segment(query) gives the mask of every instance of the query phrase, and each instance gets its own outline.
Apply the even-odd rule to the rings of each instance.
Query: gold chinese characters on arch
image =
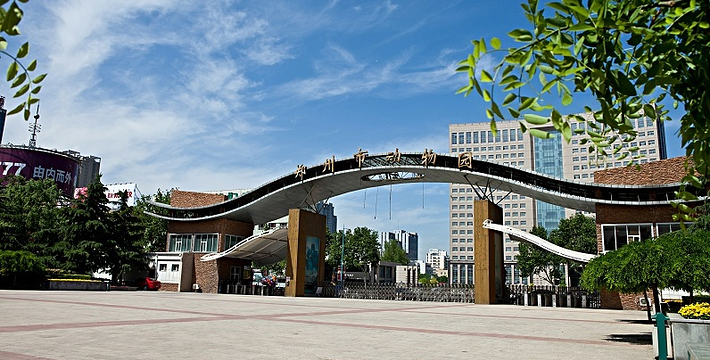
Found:
[[[363,151],[360,147],[355,155],[354,153],[354,157],[358,163],[358,167],[361,169],[362,168],[362,164],[366,157],[368,153],[368,151]]]
[[[297,166],[297,171],[296,169],[295,176],[296,178],[300,178],[301,181],[303,181],[303,177],[305,176],[306,171],[306,167],[302,164]]]
[[[472,169],[472,161],[473,159],[472,152],[463,152],[465,153],[460,153],[458,156],[458,167],[459,169],[463,168],[467,168]]]

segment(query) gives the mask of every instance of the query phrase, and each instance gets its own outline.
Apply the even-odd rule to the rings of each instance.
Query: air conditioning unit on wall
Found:
[[[200,288],[199,284],[195,283],[192,285],[192,289],[195,290],[199,290]]]

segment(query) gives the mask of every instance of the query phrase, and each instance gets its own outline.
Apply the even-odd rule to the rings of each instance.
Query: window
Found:
[[[458,238],[452,238],[452,243],[457,243],[458,242]]]
[[[195,238],[193,251],[198,252],[217,252],[217,246],[218,234],[196,234]]]
[[[453,145],[457,144],[457,135],[456,133],[452,133],[451,136],[451,144]]]
[[[192,234],[170,234],[169,239],[168,251],[173,252],[187,252],[191,251],[192,245]]]
[[[464,144],[464,134],[465,133],[461,132],[459,133],[458,134],[458,144],[460,145]]]
[[[178,272],[179,270],[180,265],[178,264],[172,264],[171,267],[171,271],[174,272]]]
[[[656,226],[656,236],[659,236],[669,232],[681,230],[680,223],[658,223]],[[691,224],[687,222],[686,221],[685,225],[688,226]]]
[[[167,264],[159,264],[159,271],[164,272],[168,271],[167,270]]]
[[[455,256],[452,256],[452,260],[458,260],[458,256],[457,255],[453,255]],[[454,279],[451,280],[455,283],[457,281]]]
[[[226,236],[225,234],[225,245],[224,250],[228,249],[232,247],[244,239],[244,237],[243,236],[239,236],[227,234]]]
[[[472,133],[470,132],[466,132],[465,135],[466,144],[471,144],[472,142]]]
[[[458,247],[452,247],[452,252],[457,251],[458,251]]]
[[[478,132],[473,132],[473,143],[479,143],[479,136]],[[478,151],[478,148],[475,148],[475,151]]]
[[[241,266],[231,266],[230,269],[230,281],[233,283],[237,283],[240,281],[241,277]]]
[[[467,247],[467,251],[474,251],[474,248],[472,247]]]
[[[502,133],[502,141],[504,142],[508,142],[509,140],[509,135],[508,137],[509,131],[508,129],[505,129],[501,131]]]
[[[520,208],[526,208],[526,204],[524,203],[520,203]]]
[[[602,239],[603,251],[608,251],[615,250],[627,244],[631,241],[638,241],[650,239],[652,236],[652,224],[624,224],[622,225],[602,225]]]
[[[510,132],[510,141],[516,141],[516,131],[513,129],[511,129]]]

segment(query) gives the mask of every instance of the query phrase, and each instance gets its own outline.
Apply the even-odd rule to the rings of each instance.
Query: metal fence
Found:
[[[474,303],[474,285],[428,285],[408,286],[400,284],[375,284],[359,282],[345,282],[342,286],[338,284],[326,283],[322,284],[320,295],[326,297],[336,297],[354,299],[367,299],[390,300],[413,301],[461,302]]]
[[[348,281],[343,284],[323,283],[319,288],[317,295],[325,297],[334,297],[354,299],[366,299],[416,301],[457,302],[474,303],[474,285],[455,284],[406,286],[402,284],[366,284],[362,282]],[[511,304],[526,306],[600,308],[600,302],[599,293],[586,290],[580,287],[517,285],[507,285],[504,297]]]
[[[507,288],[510,301],[511,304],[530,306],[555,307],[571,307],[594,308],[600,308],[600,300],[599,293],[594,291],[589,291],[580,287],[548,286],[520,285],[509,285]]]

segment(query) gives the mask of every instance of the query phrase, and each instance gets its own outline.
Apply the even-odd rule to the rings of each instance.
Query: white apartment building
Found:
[[[472,158],[535,171],[555,177],[582,182],[593,182],[594,170],[624,166],[628,160],[622,160],[611,157],[603,159],[595,153],[589,153],[589,145],[580,143],[583,136],[575,133],[568,144],[550,127],[541,129],[551,131],[554,136],[550,139],[539,139],[522,132],[518,120],[496,122],[497,134],[493,135],[488,122],[449,125],[449,150],[452,156],[465,152],[472,152]],[[451,184],[449,216],[450,232],[450,282],[456,284],[470,284],[474,282],[473,201],[478,199],[475,188],[468,184]],[[517,194],[500,191],[494,191],[492,200],[503,208],[504,224],[529,232],[535,225],[543,226],[549,231],[557,227],[559,220],[573,215],[576,210],[566,209]],[[625,144],[628,148],[639,147],[635,153],[645,156],[637,162],[642,163],[666,158],[664,124],[645,117],[640,117],[632,122],[638,133],[636,139]],[[529,279],[521,278],[515,263],[519,244],[504,235],[504,258],[508,283],[527,283]],[[571,125],[573,129],[586,129],[586,122],[576,122]]]
[[[432,268],[434,275],[439,276],[448,276],[448,271],[449,259],[448,254],[446,250],[436,249],[429,249],[426,255],[425,263]]]

